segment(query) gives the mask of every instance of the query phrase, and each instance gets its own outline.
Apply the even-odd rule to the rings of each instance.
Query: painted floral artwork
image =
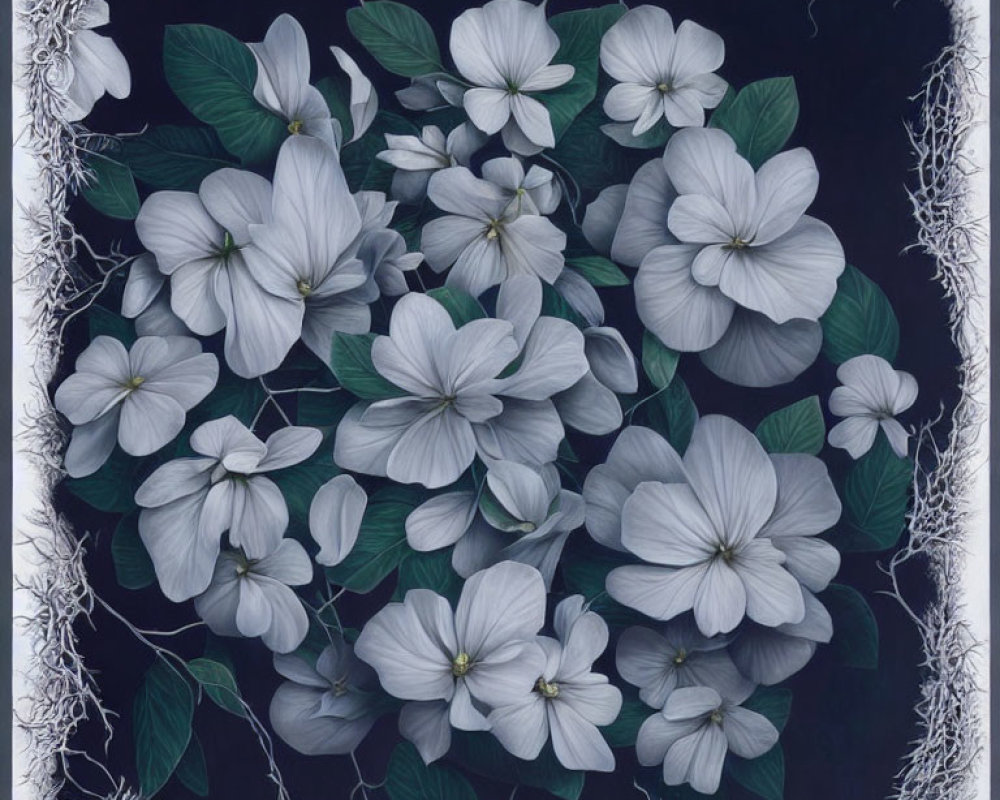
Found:
[[[59,70],[51,73],[57,141],[71,143],[64,281],[50,312],[60,331],[48,387],[53,514],[72,542],[47,557],[78,571],[77,613],[56,620],[72,725],[53,713],[38,797],[326,800],[864,799],[965,797],[979,724],[948,727],[977,692],[972,667],[948,659],[967,634],[936,621],[955,612],[935,520],[959,520],[938,487],[963,480],[950,464],[972,420],[954,284],[924,235],[910,165],[937,118],[911,101],[954,29],[944,7],[877,11],[925,31],[898,84],[854,80],[851,97],[804,91],[793,55],[759,42],[736,4],[488,1],[249,4],[145,12],[100,0],[75,1],[44,12],[69,38]],[[819,6],[785,11],[804,54],[845,20]],[[887,99],[888,145],[867,137],[858,111]],[[844,191],[848,177],[876,169],[870,186]],[[893,63],[870,42],[861,59]]]

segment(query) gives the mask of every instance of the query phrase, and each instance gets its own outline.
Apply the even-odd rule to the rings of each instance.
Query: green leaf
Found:
[[[639,729],[645,720],[658,712],[640,700],[634,690],[627,689],[624,693],[623,702],[620,713],[614,722],[600,729],[603,736],[611,747],[630,747],[635,745]]]
[[[341,125],[342,141],[349,142],[353,136],[353,121],[350,111],[350,95],[351,87],[350,80],[345,73],[334,77],[326,77],[316,83],[316,87],[323,96],[332,115]]]
[[[784,782],[785,770],[782,746],[778,743],[762,756],[750,760],[731,755],[727,761],[728,772],[734,780],[764,800],[784,800]]]
[[[559,37],[560,47],[552,60],[551,64],[571,64],[576,70],[570,81],[554,90],[538,94],[536,98],[548,108],[557,144],[577,116],[596,97],[600,43],[604,34],[626,11],[625,5],[611,4],[600,7],[567,12],[549,18],[549,24]]]
[[[842,495],[844,510],[841,527],[836,533],[833,542],[840,550],[850,552],[887,550],[895,546],[904,528],[913,473],[912,459],[897,457],[881,430],[872,449],[854,464],[847,476]]]
[[[377,154],[387,149],[385,134],[390,133],[400,135],[420,135],[418,129],[406,119],[390,112],[380,111],[363,137],[357,141],[348,143],[343,146],[340,157],[345,176],[352,191],[368,190],[390,192],[395,169],[390,165],[376,158]]]
[[[405,392],[392,384],[379,374],[372,363],[370,350],[377,334],[351,334],[336,332],[334,336],[330,366],[340,385],[356,396],[371,401],[404,396]]]
[[[389,762],[385,785],[385,789],[391,800],[476,800],[475,792],[467,780],[457,772],[447,767],[437,764],[426,765],[413,745],[408,742],[401,742],[394,749]]]
[[[148,798],[156,794],[170,778],[185,752],[192,734],[191,728],[194,706],[193,694],[187,682],[176,670],[158,658],[145,675],[133,704],[133,728],[137,770],[142,794]]]
[[[479,503],[479,509],[486,521],[493,527],[501,531],[509,533],[528,533],[535,529],[533,525],[517,519],[500,503],[490,489],[486,486],[481,493]]]
[[[587,256],[568,259],[567,265],[577,271],[590,283],[596,287],[611,287],[626,286],[630,284],[630,280],[620,268],[607,258],[596,256]]]
[[[445,71],[433,30],[424,17],[409,6],[389,0],[368,0],[362,6],[349,9],[347,13],[347,22],[352,34],[384,68],[395,74],[410,78]]]
[[[207,25],[188,24],[166,26],[163,57],[167,81],[177,96],[195,117],[213,127],[227,150],[247,164],[262,164],[270,161],[289,134],[286,121],[259,104],[252,94],[257,75],[257,65],[249,48],[226,32]]]
[[[89,173],[87,181],[81,188],[81,194],[92,207],[104,215],[117,219],[130,220],[135,219],[139,211],[140,205],[138,193],[132,173],[128,166],[105,155],[97,154],[89,154],[84,163]]]
[[[137,338],[133,322],[121,315],[99,305],[95,305],[88,308],[87,315],[89,337],[91,341],[101,335],[109,336],[121,342],[126,348],[130,348]]]
[[[712,116],[709,125],[726,131],[735,141],[739,154],[748,160],[755,169],[782,149],[794,130],[799,115],[799,103],[794,79],[789,76],[758,81],[744,87],[730,104],[717,110]]]
[[[646,330],[643,335],[642,346],[642,362],[644,370],[652,384],[659,390],[667,388],[674,378],[679,360],[679,353],[667,347],[650,331]]]
[[[557,761],[550,745],[546,746],[535,761],[524,761],[509,754],[491,734],[453,731],[452,746],[449,756],[472,772],[507,784],[519,784],[544,789],[562,800],[578,800],[583,792],[585,773],[566,769]]]
[[[197,736],[192,732],[188,746],[176,768],[175,776],[186,788],[199,797],[207,797],[209,793],[209,783],[204,752]]]
[[[567,320],[582,329],[589,327],[584,319],[568,302],[558,291],[548,284],[543,284],[542,315],[555,317]]]
[[[600,128],[608,121],[599,103],[595,102],[585,108],[575,119],[551,152],[552,159],[569,172],[583,191],[595,194],[609,185],[627,182],[644,159],[647,154],[641,153],[638,158],[633,158],[631,153],[616,145]]]
[[[363,518],[357,542],[348,557],[338,565],[328,568],[327,573],[333,582],[353,592],[364,594],[374,590],[412,551],[406,543],[405,519],[422,501],[421,493],[413,489],[400,486],[391,486],[380,490],[371,496]]]
[[[296,523],[307,527],[310,507],[316,492],[327,482],[341,472],[333,460],[333,431],[330,435],[325,437],[316,452],[303,462],[268,474],[269,478],[278,486],[286,502],[291,520]]]
[[[698,418],[698,413],[686,385],[682,379],[676,376],[665,389],[651,397],[641,408],[648,425],[665,437],[678,453],[683,454],[689,442]]]
[[[155,571],[151,559],[140,538],[137,525],[138,517],[136,512],[122,518],[116,527],[112,537],[111,550],[117,582],[125,589],[136,590],[148,587],[156,581]]]
[[[487,315],[480,303],[470,295],[463,291],[449,287],[441,287],[428,290],[426,294],[434,299],[448,311],[456,328],[460,327],[473,320],[485,318]]]
[[[116,449],[105,464],[96,472],[91,475],[80,478],[67,478],[64,485],[74,495],[100,511],[115,513],[125,513],[137,508],[134,502],[136,459]]]
[[[190,672],[203,688],[208,696],[216,705],[234,715],[241,718],[246,716],[246,712],[240,700],[241,696],[236,681],[230,668],[219,661],[203,657],[190,660],[187,665]]]
[[[136,178],[154,188],[197,192],[203,179],[219,169],[236,166],[213,129],[191,126],[163,125],[150,128],[141,135],[124,139],[121,144],[120,153],[121,160],[130,167]]]
[[[661,117],[649,130],[638,136],[634,136],[631,132],[634,123],[619,124],[614,122],[601,127],[604,134],[621,146],[629,149],[640,150],[656,149],[662,151],[675,129],[667,123],[665,119]]]
[[[853,266],[848,264],[838,281],[837,292],[830,306],[820,320],[823,331],[823,353],[833,364],[840,364],[858,355],[872,354],[883,358],[891,363],[896,357],[899,341],[899,325],[891,305],[879,286]]]
[[[393,596],[394,600],[401,601],[409,589],[420,588],[429,589],[453,602],[457,602],[463,583],[461,577],[453,570],[451,563],[453,547],[431,552],[413,552],[399,565],[398,580]]]
[[[833,623],[834,632],[831,645],[838,662],[847,666],[865,669],[877,669],[879,657],[879,632],[876,618],[865,598],[856,590],[848,586],[831,583],[819,597],[830,613]]]
[[[758,426],[755,434],[768,453],[804,453],[817,456],[824,446],[826,431],[819,396],[813,395],[779,410],[767,416]]]
[[[775,727],[779,732],[783,731],[791,712],[793,693],[789,689],[770,687],[758,687],[752,696],[742,704],[745,708],[765,716]]]
[[[612,599],[606,590],[606,577],[613,568],[636,562],[626,555],[606,550],[587,547],[578,551],[565,551],[559,566],[568,593],[583,595],[590,604],[590,609],[601,615],[610,626],[622,627],[647,621],[644,616]]]

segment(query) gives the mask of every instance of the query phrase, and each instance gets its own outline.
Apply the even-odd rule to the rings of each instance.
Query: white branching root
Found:
[[[975,169],[963,153],[974,124],[980,63],[971,46],[973,20],[954,9],[954,40],[933,65],[922,92],[915,99],[922,105],[918,124],[907,128],[917,162],[915,187],[909,193],[919,228],[918,246],[936,260],[936,276],[950,305],[950,332],[963,361],[958,370],[960,397],[942,437],[940,420],[923,426],[919,432],[914,479],[914,505],[909,517],[909,540],[887,565],[894,592],[920,633],[924,653],[921,692],[916,711],[921,732],[896,779],[893,797],[899,800],[963,800],[974,797],[976,768],[982,754],[982,695],[974,660],[978,646],[966,623],[966,598],[963,587],[964,547],[972,500],[973,476],[983,465],[976,446],[988,409],[977,399],[988,378],[988,338],[980,320],[987,318],[978,304],[984,293],[976,281],[977,249],[983,235],[983,224],[969,204],[970,178]],[[909,563],[924,568],[933,585],[934,597],[924,608],[913,608],[900,585],[900,570]]]

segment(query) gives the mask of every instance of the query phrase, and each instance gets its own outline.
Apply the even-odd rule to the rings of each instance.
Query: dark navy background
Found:
[[[947,42],[948,16],[940,2],[926,0],[817,0],[808,16],[808,0],[679,0],[665,5],[677,21],[689,17],[721,34],[727,43],[723,75],[737,87],[761,78],[794,75],[802,104],[799,125],[790,145],[809,146],[822,174],[819,195],[810,213],[834,226],[851,262],[880,284],[899,315],[902,334],[897,366],[917,376],[921,396],[904,423],[932,417],[956,401],[956,354],[947,335],[945,310],[930,259],[908,248],[917,237],[904,187],[912,182],[911,159],[903,123],[917,112],[909,97],[919,91],[925,68]],[[818,800],[877,800],[888,795],[908,743],[917,735],[912,709],[918,698],[919,639],[895,601],[875,593],[887,584],[876,562],[888,556],[847,555],[838,581],[861,589],[877,615],[881,635],[880,670],[869,672],[836,666],[826,648],[789,684],[796,694],[791,719],[782,739],[786,757],[786,797]],[[338,71],[328,45],[344,45],[375,83],[384,109],[400,111],[390,92],[408,83],[381,70],[352,38],[345,24],[346,3],[309,0],[234,3],[221,0],[135,0],[113,4],[111,33],[132,67],[133,91],[128,101],[101,100],[88,122],[93,131],[136,132],[146,124],[196,122],[168,89],[161,66],[163,28],[167,24],[197,22],[219,26],[243,41],[261,41],[270,22],[281,12],[292,12],[306,28],[312,49],[314,81]],[[120,624],[98,608],[94,615],[95,630],[80,626],[81,644],[109,708],[121,714],[109,756],[112,773],[132,776],[131,701],[151,657]],[[207,702],[196,711],[195,727],[208,758],[212,798],[274,798],[263,757],[247,727]],[[95,589],[141,627],[169,629],[194,620],[192,604],[172,605],[154,587],[135,593],[117,588],[109,550],[113,521],[63,493],[60,500],[79,530],[94,534],[87,564]],[[705,371],[696,358],[685,357],[680,368],[701,413],[725,412],[752,428],[770,411],[815,392],[825,399],[835,384],[833,368],[821,360],[793,385],[770,390],[733,389]],[[274,747],[294,800],[346,800],[356,780],[348,758],[303,758],[278,741]],[[278,681],[265,648],[255,641],[231,644],[241,689],[262,718]],[[380,722],[358,752],[367,780],[378,782],[396,739],[394,718]],[[78,203],[78,225],[99,248],[122,239],[126,252],[139,252],[130,226],[109,222]],[[629,289],[603,290],[610,323],[621,326],[633,344],[639,340]],[[450,22],[466,5],[453,0],[413,1],[436,28],[444,54]],[[584,798],[640,797],[622,777],[588,775]],[[206,639],[202,629],[163,642],[190,657],[200,655]],[[586,463],[602,461],[610,439],[589,443],[576,437],[573,445]],[[369,597],[349,599],[357,611],[369,613],[386,598],[385,588]],[[483,783],[481,799],[506,798],[510,788]],[[169,800],[192,797],[174,780],[161,793]],[[550,0],[550,14],[594,4]],[[919,600],[927,590],[919,573],[906,578]],[[96,745],[100,731],[85,728],[78,744]],[[625,750],[617,751],[620,772],[627,774],[633,766]],[[825,453],[834,470],[846,466],[846,455]],[[550,796],[524,787],[516,795],[523,800]]]

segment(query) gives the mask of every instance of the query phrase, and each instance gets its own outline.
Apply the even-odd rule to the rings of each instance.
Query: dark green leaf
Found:
[[[784,800],[784,778],[785,772],[783,751],[781,745],[777,744],[765,754],[757,758],[749,760],[730,755],[727,764],[729,773],[734,780],[764,800]]]
[[[819,597],[830,613],[833,623],[834,632],[831,644],[838,661],[847,666],[868,669],[877,669],[879,657],[879,633],[876,619],[868,603],[858,591],[848,586],[831,583]]]
[[[407,544],[405,530],[405,518],[424,500],[420,492],[406,487],[393,486],[378,491],[370,497],[363,519],[357,542],[348,557],[341,563],[326,570],[331,581],[353,592],[364,594],[376,588],[412,551]]]
[[[826,432],[824,420],[818,396],[814,395],[779,410],[767,416],[756,429],[756,436],[769,453],[802,453],[818,455],[824,445]]]
[[[629,279],[618,266],[608,259],[600,256],[573,257],[567,261],[567,265],[581,274],[588,282],[597,287],[609,287],[626,286],[630,283]]]
[[[578,800],[583,790],[585,773],[565,769],[556,759],[550,745],[546,746],[535,761],[526,761],[516,758],[508,753],[493,736],[487,733],[470,733],[453,731],[452,746],[449,756],[472,772],[508,784],[519,784],[544,789],[563,800]]]
[[[607,575],[614,568],[636,562],[626,555],[604,549],[588,548],[578,551],[565,551],[559,566],[568,593],[583,595],[590,604],[590,609],[601,615],[609,625],[620,627],[641,623],[646,620],[643,615],[618,603],[610,597],[605,588]]]
[[[549,284],[543,284],[542,315],[555,317],[567,320],[582,329],[589,327],[584,319],[565,299],[562,295]]]
[[[286,121],[259,104],[252,94],[257,75],[257,66],[253,55],[247,46],[222,30],[204,24],[167,25],[164,38],[164,67],[168,83],[181,101],[195,117],[213,127],[227,150],[249,164],[261,164],[270,161],[289,134]]]
[[[710,127],[720,128],[730,134],[736,143],[738,152],[748,160],[755,169],[782,149],[794,130],[799,115],[799,103],[794,79],[790,77],[766,79],[749,84],[740,91],[732,102],[714,112],[710,121]]]
[[[135,482],[134,478],[137,460],[117,448],[105,464],[96,472],[91,475],[80,478],[66,478],[65,487],[74,495],[98,510],[115,513],[126,513],[136,508],[134,501]]]
[[[341,386],[356,396],[366,400],[377,400],[405,396],[405,392],[392,384],[378,373],[371,360],[371,347],[377,335],[373,334],[348,334],[339,332],[334,335],[331,360],[331,368]]]
[[[628,123],[621,125],[614,123],[603,126],[602,131],[610,138],[622,147],[638,150],[656,149],[661,151],[675,130],[661,117],[651,129],[638,136],[632,134],[633,123]]]
[[[137,770],[143,795],[148,798],[156,794],[170,778],[185,752],[192,734],[191,725],[194,707],[193,693],[186,680],[173,668],[158,658],[145,675],[133,704],[133,727]]]
[[[791,712],[793,696],[792,691],[788,689],[769,687],[759,687],[752,696],[743,703],[744,707],[766,717],[775,727],[779,732],[783,731]]]
[[[698,413],[686,385],[682,379],[676,375],[667,388],[659,392],[642,405],[641,410],[649,426],[665,437],[679,454],[683,454],[690,440],[695,424],[698,419]]]
[[[354,36],[384,68],[395,74],[407,77],[414,77],[445,71],[433,30],[421,14],[409,6],[389,0],[369,0],[361,6],[349,9],[347,13],[348,26]]]
[[[639,699],[635,690],[627,689],[624,693],[622,708],[616,720],[609,725],[601,728],[601,732],[605,739],[611,747],[631,747],[635,745],[639,729],[645,720],[657,712]]]
[[[858,355],[869,354],[880,356],[891,363],[896,357],[899,341],[899,326],[894,312],[886,296],[878,286],[861,272],[849,264],[838,281],[837,292],[830,306],[820,321],[823,331],[823,353],[833,364],[840,364]]]
[[[188,662],[188,669],[216,705],[238,717],[246,717],[246,712],[240,700],[241,696],[233,674],[228,666],[219,661],[202,657]]]
[[[453,570],[451,563],[453,547],[431,552],[413,552],[399,565],[398,582],[392,599],[399,601],[403,599],[407,591],[416,588],[427,588],[456,603],[463,584],[461,577]]]
[[[647,330],[643,333],[642,348],[642,362],[644,370],[652,384],[658,389],[665,389],[672,381],[675,375],[680,356],[677,352],[665,346],[654,334]]]
[[[296,424],[318,427],[335,427],[341,420],[355,400],[351,395],[344,391],[327,393],[317,392],[304,392],[299,394],[297,401]]]
[[[595,194],[611,184],[627,182],[647,154],[640,153],[638,158],[633,158],[631,153],[616,145],[600,128],[608,121],[598,103],[592,103],[579,114],[557,143],[551,154],[553,159],[571,174],[576,183],[583,191]]]
[[[137,526],[138,514],[132,513],[122,518],[116,527],[112,537],[111,550],[117,581],[122,587],[133,590],[142,589],[153,584],[156,580],[155,569],[139,535]]]
[[[135,219],[139,211],[140,205],[138,193],[132,173],[128,166],[106,156],[98,154],[90,154],[86,157],[85,164],[89,174],[87,181],[81,188],[82,195],[91,206],[108,217],[127,220]]]
[[[434,299],[448,311],[456,328],[460,327],[471,321],[487,317],[486,313],[478,301],[464,291],[449,287],[441,287],[428,290],[426,294]]]
[[[476,794],[466,779],[457,772],[447,767],[437,764],[426,765],[413,745],[407,741],[396,745],[389,762],[385,788],[391,800],[476,800]]]
[[[200,797],[207,797],[209,793],[209,785],[206,762],[203,750],[198,737],[192,732],[188,746],[176,768],[176,776],[181,783],[194,794]]]
[[[913,473],[912,459],[897,457],[881,430],[872,449],[854,464],[847,476],[842,496],[844,507],[842,527],[837,532],[833,541],[840,550],[849,552],[886,550],[895,546],[904,527]]]
[[[109,336],[121,342],[126,348],[130,348],[137,338],[132,321],[99,305],[95,305],[88,309],[87,316],[90,341],[101,335]]]
[[[390,112],[379,111],[371,126],[362,138],[357,141],[345,144],[341,152],[341,161],[347,181],[352,191],[371,190],[389,193],[395,169],[390,165],[376,158],[377,154],[387,149],[385,134],[389,133],[401,135],[419,135],[418,129],[406,119]]]
[[[128,165],[137,179],[156,189],[182,190],[196,192],[204,178],[217,170],[235,165],[213,129],[190,126],[163,125],[150,128],[141,135],[124,139],[120,149],[122,161]]]
[[[188,413],[186,428],[190,430],[205,422],[232,415],[245,425],[249,425],[267,396],[257,380],[239,378],[223,366],[216,387],[204,400]]]
[[[626,7],[618,3],[599,7],[562,13],[549,18],[549,24],[559,37],[560,47],[553,59],[552,64],[571,64],[576,70],[570,81],[554,90],[540,94],[536,96],[549,110],[555,139],[557,143],[583,109],[594,100],[597,92],[598,66],[601,40],[604,34],[626,11]]]
[[[341,125],[342,142],[349,142],[353,136],[353,121],[350,111],[350,95],[351,87],[350,80],[345,73],[334,77],[326,77],[316,83],[316,87],[323,96],[332,115]]]

